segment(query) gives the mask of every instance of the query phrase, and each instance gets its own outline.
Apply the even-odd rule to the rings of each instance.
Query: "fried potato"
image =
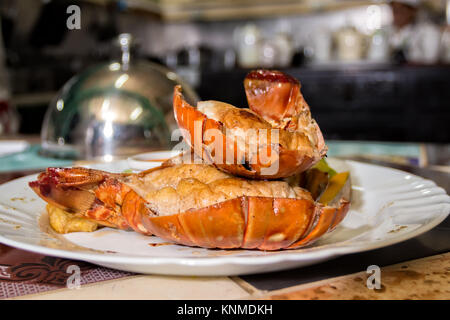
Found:
[[[58,233],[84,232],[92,232],[98,229],[98,224],[92,221],[85,218],[79,217],[74,215],[54,206],[47,204],[46,208],[49,216],[49,222],[52,228]]]

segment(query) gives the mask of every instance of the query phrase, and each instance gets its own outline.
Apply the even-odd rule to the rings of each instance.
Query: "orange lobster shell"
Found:
[[[152,180],[165,175],[164,170],[171,166],[163,166],[138,174],[113,174],[96,170],[81,168],[48,168],[46,172],[40,174],[37,181],[30,182],[30,187],[44,200],[63,209],[106,226],[131,230],[148,235],[152,234],[179,244],[209,248],[236,248],[270,250],[301,247],[311,243],[325,233],[334,229],[345,216],[349,207],[348,199],[340,199],[336,207],[325,206],[312,200],[309,195],[299,198],[251,196],[244,195],[195,209],[189,209],[179,213],[158,216],[151,208],[151,204],[140,195],[130,181],[141,181],[146,175],[153,174]],[[247,180],[228,176],[229,183],[246,183]],[[279,182],[262,181],[257,183],[263,186]],[[207,165],[198,171],[210,170]],[[195,179],[195,175],[186,179]]]
[[[195,153],[203,162],[194,164],[178,163],[181,159],[173,159],[156,168],[136,174],[116,174],[84,168],[49,168],[28,185],[46,202],[78,217],[94,221],[100,225],[152,235],[183,245],[227,249],[235,248],[269,250],[298,248],[310,244],[326,233],[334,229],[344,218],[349,210],[350,202],[348,172],[344,179],[334,180],[334,187],[322,204],[320,199],[313,199],[320,188],[310,188],[311,192],[300,188],[300,174],[309,168],[325,156],[327,149],[321,132],[300,92],[300,83],[293,78],[278,71],[258,70],[247,74],[244,84],[250,109],[241,109],[216,101],[199,102],[196,109],[184,100],[179,85],[174,88],[174,111],[176,119],[185,139],[193,149],[194,154],[186,154],[192,160]],[[241,135],[240,129],[255,129],[267,132],[266,139],[248,139],[248,131]],[[266,169],[271,168],[274,163],[277,169],[269,174]],[[273,144],[272,135],[278,135],[279,141]],[[262,154],[267,155],[266,161],[262,161]],[[212,129],[215,136],[209,135]],[[253,152],[247,152],[250,146]],[[344,181],[347,188],[342,188]],[[216,161],[220,158],[226,162]]]
[[[311,117],[309,108],[300,91],[300,83],[295,79],[279,71],[257,70],[249,73],[245,79],[244,84],[250,109],[240,109],[227,104],[215,101],[209,101],[199,102],[196,108],[188,104],[183,98],[180,85],[175,87],[173,103],[175,116],[178,126],[182,129],[184,138],[190,145],[195,153],[205,161],[226,172],[239,176],[255,179],[276,179],[288,177],[307,170],[325,156],[327,149],[322,134],[318,125]],[[268,133],[250,146],[244,144],[240,140],[253,139],[244,133],[233,136],[230,132],[238,129],[247,130],[252,129],[259,130],[266,129]],[[275,131],[280,136],[280,143],[270,143]],[[200,109],[210,109],[209,116]],[[208,132],[214,132],[213,139]],[[264,170],[273,166],[274,170]],[[253,152],[249,152],[249,148],[254,148]]]

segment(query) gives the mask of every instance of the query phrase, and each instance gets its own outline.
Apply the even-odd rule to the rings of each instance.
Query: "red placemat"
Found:
[[[67,287],[68,279],[74,273],[67,269],[73,265],[78,266],[80,271],[80,285],[121,278],[132,275],[132,273],[120,271],[93,265],[89,263],[37,254],[21,250],[0,244],[0,299],[38,293]]]

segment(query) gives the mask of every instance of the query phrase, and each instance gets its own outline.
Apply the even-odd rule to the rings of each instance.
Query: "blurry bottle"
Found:
[[[1,25],[1,20],[0,23],[0,135],[13,134],[18,132],[19,124],[19,118],[15,110],[10,102],[10,90],[8,78],[8,73],[6,67],[6,57],[5,50],[3,44]]]
[[[277,65],[277,58],[281,53],[276,43],[274,43],[273,39],[268,38],[270,39],[267,39],[261,40],[258,53],[258,60],[257,65],[264,68],[271,68]]]
[[[292,60],[294,52],[292,42],[287,34],[278,33],[273,37],[265,39],[260,41],[258,59],[257,65],[261,67],[268,68],[278,67],[281,68],[287,67],[291,65]]]
[[[286,19],[279,19],[275,26],[275,33],[272,38],[272,42],[277,49],[278,53],[275,60],[275,66],[283,68],[288,67],[292,64],[293,57],[294,53],[294,43],[292,27],[292,22]]]
[[[446,5],[446,24],[443,28],[442,32],[441,45],[441,61],[447,64],[450,64],[450,0],[447,0]]]
[[[312,47],[314,52],[313,55],[314,61],[317,63],[322,63],[330,61],[331,57],[331,46],[332,42],[331,35],[329,30],[324,28],[319,28],[314,34],[312,38]]]
[[[337,56],[339,60],[348,62],[362,60],[364,53],[364,37],[355,27],[351,26],[346,26],[338,31],[336,35],[337,52]]]
[[[450,25],[446,25],[448,26],[445,26],[442,33],[441,46],[441,60],[443,63],[450,64]]]
[[[256,25],[250,24],[245,25],[245,26],[237,28],[234,33],[234,40],[237,53],[237,60],[239,65],[244,68],[250,68],[257,67],[259,63],[260,58],[260,54],[261,34],[260,29]]]
[[[278,67],[287,67],[291,65],[292,59],[294,52],[293,43],[291,38],[288,33],[281,32],[276,34],[273,40],[274,45],[278,48],[278,54],[276,57],[275,65]]]
[[[387,62],[389,58],[389,45],[386,33],[382,29],[378,29],[372,36],[370,40],[369,48],[367,56],[368,60],[375,62]]]

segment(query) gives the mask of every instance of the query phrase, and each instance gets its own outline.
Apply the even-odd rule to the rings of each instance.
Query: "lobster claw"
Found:
[[[122,207],[126,199],[130,197],[135,192],[120,181],[126,178],[129,174],[117,174],[96,170],[79,167],[72,168],[49,168],[44,172],[39,175],[37,180],[29,183],[29,186],[46,202],[65,211],[96,222],[101,225],[123,229],[137,228],[132,221],[128,222],[122,211]],[[140,228],[140,232],[149,234],[147,230]]]
[[[260,115],[268,121],[273,121],[280,122],[284,119],[299,113],[299,109],[305,108],[309,109],[300,91],[300,85],[299,81],[292,77],[278,71],[260,70],[256,70],[249,73],[244,80],[244,86],[248,102],[250,109]]]
[[[300,130],[304,132],[315,145],[321,157],[325,156],[327,149],[321,130],[315,120],[311,118],[310,108],[300,91],[301,85],[299,81],[291,76],[279,71],[262,69],[252,71],[247,75],[244,81],[244,86],[248,102],[250,109],[258,114],[267,121],[275,125],[275,127],[292,131]]]
[[[66,211],[73,212],[83,212],[91,208],[95,200],[95,194],[89,191],[92,187],[100,184],[105,178],[100,171],[92,170],[84,168],[47,168],[47,170],[39,175],[37,180],[29,183],[29,186],[45,201]]]
[[[212,164],[221,170],[239,176],[254,179],[275,179],[288,177],[306,170],[312,166],[325,156],[327,149],[321,130],[311,115],[309,108],[300,91],[300,83],[290,76],[278,71],[258,70],[249,73],[245,79],[244,84],[250,108],[238,108],[222,102],[214,101],[200,101],[195,108],[188,104],[183,98],[180,86],[175,86],[173,104],[175,117],[186,141],[197,155],[206,162]]]

